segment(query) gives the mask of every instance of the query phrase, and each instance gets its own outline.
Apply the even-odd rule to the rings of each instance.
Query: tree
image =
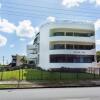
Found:
[[[97,62],[99,62],[100,60],[100,51],[97,51],[96,54]]]
[[[21,67],[22,69],[22,81],[23,79],[23,75],[24,77],[23,72],[24,74],[23,69],[28,66],[25,65],[27,64],[27,60],[25,56],[23,56],[20,61],[21,61],[22,65]],[[19,71],[19,82],[20,80],[20,69]]]
[[[25,56],[20,59],[22,60],[20,60],[23,66],[23,67],[27,64],[27,60]]]

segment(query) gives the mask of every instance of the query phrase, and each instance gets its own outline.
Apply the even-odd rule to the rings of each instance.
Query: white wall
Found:
[[[86,23],[81,23],[67,22],[69,23],[65,22],[64,23],[60,22],[62,23],[52,23],[46,24],[42,26],[41,25],[40,32],[40,51],[39,66],[47,69],[49,68],[60,67],[64,66],[65,67],[70,67],[74,68],[78,67],[80,68],[93,67],[95,66],[95,62],[94,64],[92,63],[49,63],[49,55],[52,54],[77,54],[81,55],[79,54],[83,55],[81,54],[88,55],[94,55],[96,54],[95,50],[96,52],[95,48],[94,50],[83,50],[81,51],[80,49],[80,53],[78,50],[54,50],[56,51],[52,50],[50,52],[49,48],[49,45],[50,41],[63,41],[76,42],[80,42],[80,45],[82,41],[82,45],[84,43],[95,43],[95,36],[89,37],[91,38],[87,37],[74,37],[60,36],[50,37],[50,30],[53,29],[62,28],[66,29],[67,28],[71,30],[72,29],[85,31],[85,32],[88,31],[92,31],[90,32],[94,31],[94,25],[89,23],[88,24]]]

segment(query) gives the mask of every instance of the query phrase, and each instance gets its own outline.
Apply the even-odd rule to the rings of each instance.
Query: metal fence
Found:
[[[29,68],[21,68],[17,67],[13,69],[14,68],[9,68],[3,67],[1,68],[0,69],[0,88],[4,88],[8,87],[6,88],[12,87],[10,88],[14,87],[14,88],[16,87],[17,88],[21,86],[21,87],[28,85],[28,87],[31,87],[31,84],[25,84],[22,81],[27,82],[31,82],[29,83],[34,82],[57,82],[55,83],[60,82],[71,82],[69,81],[74,82],[82,81],[91,80],[100,80],[100,76],[99,74],[91,73],[82,72],[74,71],[76,72],[72,71],[72,72],[64,70],[63,71],[53,70],[45,70]]]
[[[94,73],[78,72],[58,71],[49,71],[36,69],[28,68],[22,68],[18,69],[20,68],[13,69],[9,69],[2,67],[0,70],[0,80],[3,81],[17,81],[21,80],[19,81],[23,80],[28,81],[45,80],[85,80],[96,79],[100,79],[100,75],[98,73],[98,75]]]

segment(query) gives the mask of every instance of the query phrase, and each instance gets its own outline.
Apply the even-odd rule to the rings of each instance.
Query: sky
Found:
[[[2,63],[2,59],[4,55],[5,59],[5,63],[10,62],[11,60],[11,55],[15,54],[26,55],[26,47],[28,44],[32,44],[35,34],[39,31],[39,27],[42,23],[50,21],[61,20],[74,20],[91,21],[94,23],[96,32],[96,49],[97,51],[100,50],[100,9],[100,0],[0,0],[0,63]]]

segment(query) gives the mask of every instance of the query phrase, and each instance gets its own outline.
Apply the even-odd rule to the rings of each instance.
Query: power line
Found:
[[[9,15],[11,15],[21,17],[29,17],[33,18],[34,15],[30,16],[32,15],[26,15],[16,14],[8,13],[10,12],[6,13],[2,12],[2,14]],[[39,18],[45,18],[43,16],[39,16],[37,17],[36,15],[37,20]]]
[[[7,6],[10,6],[8,5],[9,3],[12,4],[14,5],[9,5],[11,6],[16,5],[21,5],[21,8],[23,6],[29,8],[27,7],[33,7],[34,9],[34,7],[38,8],[42,8],[52,10],[65,11],[72,11],[70,10],[66,9],[68,10],[58,8],[54,8],[43,6],[38,6],[36,5],[32,6],[34,5],[30,5],[26,4],[28,5],[18,3],[10,2],[8,3],[6,3],[4,4]],[[90,13],[90,12],[92,13],[96,13],[100,14],[99,11],[100,13],[99,9],[98,12],[95,12],[98,10],[94,11],[93,12],[93,8],[92,11],[90,11],[89,12],[86,10],[78,10],[77,8],[76,12],[81,11],[83,13],[87,13],[85,12]],[[16,9],[18,9],[17,7]],[[28,10],[30,9],[26,9]],[[20,6],[18,6],[18,7],[19,7]]]
[[[21,18],[26,17],[30,18],[28,17],[35,19],[36,20],[37,19],[41,19],[45,20],[48,16],[42,16],[44,15],[36,17],[38,16],[36,15],[31,16],[29,15],[24,15],[22,16],[19,14],[6,13],[3,14],[10,16],[8,15],[12,16],[23,17]],[[82,20],[82,18],[80,18],[73,16],[75,17],[71,16],[69,16],[65,18],[63,17],[56,17],[59,19],[66,19],[73,20],[71,19],[77,20],[75,19]],[[87,17],[83,17],[83,21],[84,19],[87,20],[91,20],[89,19],[91,18],[87,19],[85,18]],[[97,20],[95,19],[90,19],[93,21]]]
[[[10,10],[2,10],[2,12],[6,12],[4,11],[9,12],[15,13],[19,13],[23,14],[21,13],[25,14],[23,13],[31,15],[34,14],[40,14],[38,15],[42,14],[41,15],[49,14],[47,13],[51,14],[50,13],[54,15],[59,15],[61,16],[64,15],[62,16],[73,15],[69,13],[71,12],[67,12],[65,15],[65,13],[55,12],[49,12],[45,11],[47,12],[43,11],[43,13],[41,14],[41,11],[37,10],[35,10],[31,13],[25,10],[24,11],[20,10],[20,11],[17,9],[12,10],[14,9]],[[91,15],[84,13],[86,14],[77,13],[73,14],[79,16],[84,16],[91,17]],[[44,13],[45,13],[46,14],[44,14]]]
[[[5,57],[3,55],[3,60],[2,58],[3,62],[2,62],[4,66]]]
[[[40,4],[43,3],[43,2],[46,3],[46,2],[50,4],[57,4],[58,3],[58,0],[53,0],[53,2],[51,2],[51,0],[50,1],[49,0],[33,0],[33,1],[29,1],[29,0],[28,1],[22,0],[20,2],[22,2],[22,5],[26,3],[26,4],[33,4],[34,3]],[[3,0],[3,3],[17,3],[13,1],[13,2],[12,1],[9,1],[7,0],[7,1],[6,0]],[[19,3],[19,0],[18,3]],[[40,2],[42,2],[40,3]],[[6,2],[5,1],[6,1]]]
[[[2,14],[3,14],[5,13],[3,12],[7,13],[9,12],[14,14],[18,13],[16,14],[27,16],[25,15],[31,16],[35,15],[40,16],[48,16],[48,12],[44,13],[46,14],[42,13],[42,15],[40,11],[36,11],[36,9],[34,12],[30,13],[26,11],[20,11],[22,10],[19,11],[15,10],[9,11],[11,10],[2,10]],[[58,13],[54,13],[53,15],[57,15],[61,16],[61,17],[58,18],[62,18],[62,16],[63,15],[63,17],[68,17],[69,16],[70,18],[70,15],[73,19],[75,16],[79,18],[78,16],[88,18],[94,17],[95,15],[94,16],[83,14],[82,15],[78,13],[79,14],[74,14],[74,16],[71,15],[73,14],[66,13],[68,14],[63,14],[62,12],[62,14]],[[5,12],[5,11],[6,11],[7,12]]]
[[[48,17],[49,16],[48,13],[53,16],[53,15],[55,16],[58,15],[61,16],[61,17],[58,17],[58,18],[62,18],[62,15],[63,15],[63,17],[65,18],[65,17],[68,17],[68,16],[72,18],[74,18],[75,16],[79,18],[83,18],[86,19],[86,18],[91,18],[90,20],[94,20],[98,16],[95,16],[95,14],[94,15],[90,15],[86,13],[85,14],[81,12],[79,12],[74,14],[68,14],[72,12],[73,13],[72,11],[66,12],[67,14],[61,12],[50,12],[49,11],[47,12],[47,11],[39,11],[39,10],[34,10],[34,12],[31,13],[27,9],[24,9],[22,10],[22,9],[20,9],[18,10],[18,8],[17,9],[15,8],[15,9],[13,8],[11,9],[12,11],[11,11],[10,10],[8,11],[8,10],[2,10],[2,12],[5,12],[6,11],[7,14],[9,11],[10,13],[19,13],[20,14],[21,13],[21,16],[22,14],[28,14],[28,16],[32,17],[34,13],[35,15],[38,15],[38,16],[47,16]],[[44,12],[41,14],[41,12]],[[26,15],[24,15],[25,17]],[[79,15],[80,17],[78,17]],[[92,19],[94,17],[94,19]],[[1,13],[4,14],[4,13]],[[23,11],[23,10],[25,10]],[[9,8],[8,8],[9,9]],[[19,11],[20,10],[20,11]],[[45,13],[45,14],[44,13]],[[51,14],[50,14],[51,13]],[[99,13],[98,13],[99,14]],[[13,15],[13,14],[12,14]]]
[[[78,17],[79,18],[78,16],[80,16],[80,18],[88,18],[94,17],[95,15],[94,13],[94,16],[92,15],[90,15],[87,13],[80,12],[76,13],[74,11],[74,17],[73,15],[72,17],[73,14],[69,14],[69,13],[73,13],[73,11],[67,10],[68,11],[64,10],[63,11],[66,11],[67,14],[60,12],[56,12],[44,11],[43,9],[43,11],[36,10],[38,9],[34,10],[34,13],[33,10],[31,14],[29,11],[29,9],[23,8],[18,8],[9,6],[5,9],[8,9],[6,10],[3,9],[1,14],[5,14],[8,15],[6,14],[11,15],[22,17],[20,16],[28,17],[32,17],[36,15],[38,16],[35,18],[42,18],[50,16],[47,14],[49,13],[50,15],[50,13],[54,15],[54,16],[57,15],[61,16],[61,17],[56,17],[58,18],[62,18],[62,16],[63,14],[63,17],[68,17],[66,18],[70,17],[73,18]],[[53,11],[55,10],[55,9],[53,9],[55,8],[41,7],[47,9],[46,8]],[[40,7],[42,6],[35,6],[37,7],[41,10],[40,8],[42,8]],[[56,10],[61,11],[63,10],[61,9],[57,9]],[[13,8],[11,10],[7,10],[10,8]],[[42,14],[40,13],[43,12]],[[33,5],[32,7],[34,7]],[[99,12],[98,14],[100,14]]]
[[[53,11],[53,13],[56,13],[56,14],[64,14],[65,15],[65,13],[68,13],[69,12],[69,13],[78,13],[78,14],[85,14],[85,15],[89,15],[89,12],[87,13],[85,12],[85,13],[82,12],[73,12],[74,11],[68,10],[68,11],[66,11],[66,12],[64,11],[64,12],[54,12],[54,10],[52,10],[50,11],[50,8],[49,11],[47,11],[47,9],[34,9],[34,10],[31,9],[21,8],[20,7],[19,8],[16,8],[16,7],[11,7],[11,6],[8,6],[6,9],[8,9],[11,8],[11,10],[18,11],[19,10],[19,11],[23,11],[23,12],[29,12],[29,11],[32,11],[33,12],[33,11],[37,11],[37,12],[43,11],[43,13],[45,12],[46,13],[48,12],[49,13],[49,12],[52,13],[52,11]],[[98,13],[95,13],[95,14],[99,14],[100,15],[99,11]],[[90,14],[93,14],[93,13],[90,13]],[[65,12],[65,13],[64,12]]]

